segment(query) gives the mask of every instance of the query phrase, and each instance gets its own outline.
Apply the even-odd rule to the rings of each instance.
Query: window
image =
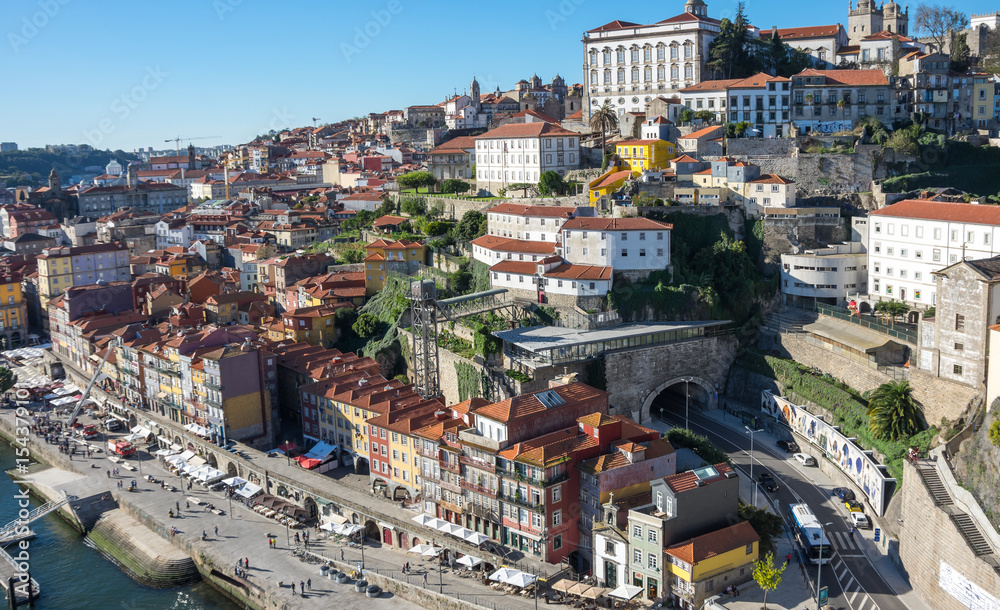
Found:
[[[657,543],[658,539],[658,534],[657,530],[651,529],[647,533],[647,541],[651,543]]]
[[[965,332],[965,320],[964,315],[960,314],[956,314],[955,325],[955,330],[959,332]]]
[[[954,364],[953,367],[953,374],[956,375],[961,376],[963,373],[963,366],[959,364]]]
[[[642,536],[642,529],[641,525],[634,525],[633,528],[633,537],[641,540]]]
[[[633,549],[633,563],[641,565],[642,561],[642,551],[639,549]]]
[[[621,256],[623,257],[627,257],[628,255],[628,250],[626,249],[622,249],[621,252]]]
[[[553,550],[557,550],[561,549],[562,545],[562,535],[560,534],[554,537],[552,542]]]
[[[954,350],[957,351],[963,351],[964,349],[964,344],[962,343],[955,343],[954,346]]]
[[[561,485],[553,488],[552,491],[552,502],[557,503],[561,501]]]
[[[616,551],[615,550],[615,542],[608,540],[605,544],[605,554],[610,555],[614,555]]]
[[[561,509],[557,509],[552,514],[552,523],[553,527],[561,525],[562,521],[561,516]]]
[[[650,553],[648,557],[647,567],[650,569],[658,569],[657,558],[656,554]]]
[[[752,554],[753,550],[753,543],[751,543],[746,545],[745,553],[748,555]]]
[[[932,260],[935,262],[940,262],[941,258],[941,250],[939,249],[933,249],[932,252]]]

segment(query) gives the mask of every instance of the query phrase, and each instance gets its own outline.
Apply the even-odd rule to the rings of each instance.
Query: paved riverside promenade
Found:
[[[347,608],[361,607],[376,608],[394,606],[403,609],[421,607],[460,607],[459,601],[487,608],[535,608],[535,600],[498,593],[473,578],[461,578],[449,567],[440,573],[435,563],[370,540],[364,550],[365,567],[377,585],[383,577],[411,585],[412,589],[442,594],[448,600],[421,597],[418,606],[398,597],[368,599],[354,592],[353,585],[340,585],[319,576],[319,565],[304,562],[291,554],[295,544],[287,539],[284,526],[258,514],[238,502],[234,502],[232,515],[228,514],[229,504],[221,492],[213,492],[197,485],[172,493],[144,480],[141,476],[152,475],[158,482],[161,478],[176,487],[181,482],[144,451],[140,471],[119,470],[125,489],[136,479],[139,492],[118,491],[117,480],[107,478],[106,471],[115,467],[103,451],[88,459],[76,454],[71,463],[51,445],[46,447],[61,467],[76,471],[74,488],[85,489],[86,494],[74,489],[67,490],[76,495],[111,493],[118,499],[126,512],[163,531],[175,526],[180,530],[172,542],[193,556],[208,557],[218,571],[229,577],[233,576],[237,558],[248,558],[250,567],[247,578],[252,587],[266,592],[265,598],[275,602],[271,607],[328,607],[332,601]],[[408,522],[418,513],[337,483],[334,479],[306,471],[281,459],[267,458],[252,449],[244,449],[255,460],[266,461],[267,471],[293,479],[307,477],[322,479],[330,497],[370,508],[368,513],[377,518],[379,513],[387,513],[399,521]],[[349,569],[361,562],[361,550],[329,540],[320,540],[321,536],[312,530],[309,551],[334,561],[339,569]],[[428,530],[420,542],[431,541],[502,564],[504,560],[480,552],[441,533],[434,535]],[[228,512],[225,516],[216,515],[199,506],[186,504],[186,497],[194,497]],[[314,593],[299,597],[299,583],[312,579]],[[533,561],[541,572],[551,574],[557,567]],[[266,534],[277,536],[278,549],[269,549]],[[180,504],[180,518],[171,519],[167,514]],[[407,561],[412,566],[409,575],[402,575],[401,568]],[[141,417],[161,421],[146,412],[140,412]],[[103,392],[94,392],[100,397],[118,401]],[[296,582],[296,596],[291,593],[290,582]],[[91,424],[89,416],[83,415],[80,421]],[[13,412],[3,411],[1,416],[12,418]],[[58,480],[69,475],[51,473]],[[207,541],[200,540],[203,531],[209,535]],[[161,535],[149,529],[149,536]],[[34,371],[21,369],[27,376]],[[138,466],[133,458],[127,463]],[[528,570],[527,561],[520,564]]]

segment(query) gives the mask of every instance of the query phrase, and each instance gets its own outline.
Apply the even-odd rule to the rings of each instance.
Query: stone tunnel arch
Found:
[[[718,391],[712,383],[702,378],[694,376],[680,376],[671,379],[659,385],[645,397],[639,415],[639,422],[644,425],[650,423],[660,408],[666,409],[670,407],[669,400],[659,402],[668,404],[654,406],[658,398],[668,390],[673,390],[677,385],[681,402],[679,406],[681,416],[684,416],[684,387],[689,384],[691,395],[691,407],[706,410],[715,409],[718,405]]]
[[[227,466],[227,473],[232,477],[238,476],[238,470],[236,464],[230,461]]]
[[[218,469],[218,465],[216,456],[214,452],[209,452],[207,461],[208,465],[214,468]]]
[[[307,518],[310,520],[316,519],[318,516],[318,509],[316,501],[311,496],[306,496],[303,503],[304,507],[307,512]]]

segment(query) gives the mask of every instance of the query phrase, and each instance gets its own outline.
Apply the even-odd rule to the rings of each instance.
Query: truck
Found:
[[[81,429],[76,430],[80,436],[84,438],[92,438],[98,435],[99,433],[96,425],[92,424],[85,426]]]
[[[129,456],[135,453],[136,449],[131,443],[123,440],[118,440],[110,439],[107,441],[108,445],[108,450],[109,454],[125,457]]]

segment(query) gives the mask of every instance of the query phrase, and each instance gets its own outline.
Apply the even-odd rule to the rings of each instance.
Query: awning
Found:
[[[469,555],[465,555],[457,560],[456,563],[470,568],[474,567],[482,563],[483,561],[482,559]]]
[[[570,587],[577,583],[564,577],[550,586],[551,589],[562,593],[566,593]]]
[[[198,456],[193,456],[187,460],[190,464],[196,466],[200,466],[206,464],[206,460]]]
[[[324,506],[333,504],[333,502],[324,498],[318,497],[315,500],[317,504],[322,505]]]
[[[180,459],[185,460],[185,461],[193,457],[195,457],[195,453],[194,452],[189,450],[185,450],[180,456]]]
[[[411,519],[421,525],[427,525],[431,521],[435,519],[435,518],[429,515],[421,513]]]
[[[262,491],[261,487],[252,483],[248,482],[235,492],[239,495],[246,498],[251,498]]]
[[[537,576],[523,572],[518,572],[502,582],[520,588],[524,588],[536,582]]]
[[[170,449],[160,449],[154,453],[154,455],[161,456],[166,456],[175,455],[175,451]]]
[[[489,580],[497,582],[504,582],[506,583],[509,578],[520,572],[516,570],[509,568],[501,568],[489,576]]]
[[[167,393],[165,392],[160,392],[156,394],[156,398],[161,400],[166,398],[167,397]]]
[[[642,592],[642,588],[634,585],[623,584],[609,593],[609,596],[625,600],[627,601],[632,599]]]
[[[476,532],[470,530],[470,533],[464,536],[464,540],[475,546],[477,546],[490,539],[489,536]]]
[[[330,521],[335,524],[340,525],[347,523],[348,521],[346,518],[338,514],[334,513],[328,516],[329,520]]]
[[[607,588],[598,587],[594,586],[589,589],[583,593],[582,597],[589,599],[595,600],[608,592]]]
[[[239,487],[249,482],[248,481],[240,477],[237,476],[222,480],[222,483],[227,486],[232,487]]]

